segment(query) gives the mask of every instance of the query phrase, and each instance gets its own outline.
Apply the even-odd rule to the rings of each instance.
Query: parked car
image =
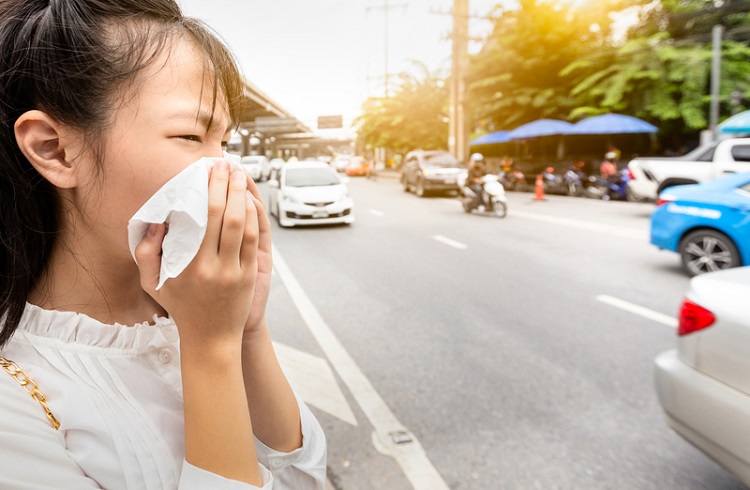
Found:
[[[457,179],[459,174],[467,171],[464,164],[458,161],[451,153],[444,151],[431,151],[415,150],[407,154],[402,167],[401,184],[406,192],[414,192],[421,198],[429,192],[440,191],[458,191]]]
[[[345,173],[350,176],[363,176],[367,175],[370,169],[370,164],[364,157],[356,156],[351,158],[345,168]]]
[[[629,200],[655,200],[662,191],[670,187],[705,182],[722,176],[729,173],[750,171],[750,138],[736,138],[715,142],[699,147],[685,155],[678,157],[646,157],[633,159],[628,164],[631,174],[631,179],[628,185]]]
[[[669,188],[660,194],[657,208],[651,216],[651,243],[660,248],[679,253],[683,265],[690,276],[727,268],[750,264],[750,221],[747,216],[750,211],[750,172],[728,176],[701,184]]]
[[[260,155],[242,156],[241,163],[242,167],[248,172],[254,181],[263,181],[268,180],[271,172],[271,166],[267,157]]]
[[[272,179],[267,183],[270,189],[267,205],[271,215],[276,217],[281,228],[302,225],[331,224],[350,224],[354,222],[353,203],[345,182],[331,166],[323,162],[307,161],[306,162],[286,163],[278,172],[278,179]]]
[[[677,348],[660,354],[655,358],[655,383],[659,401],[665,413],[668,425],[682,437],[737,477],[746,485],[750,485],[750,382],[750,311],[745,307],[750,290],[750,266],[697,276],[691,280],[689,291],[679,313]]]
[[[337,155],[331,162],[332,167],[339,172],[345,172],[347,166],[349,162],[353,157],[352,155]]]

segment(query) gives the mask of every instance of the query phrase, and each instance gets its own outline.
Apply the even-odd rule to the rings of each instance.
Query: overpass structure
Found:
[[[321,138],[311,129],[282,107],[249,80],[245,79],[242,115],[238,133],[231,143],[232,150],[243,155],[254,153],[271,155],[275,156],[280,152],[286,156],[294,155],[302,158],[328,152],[332,147],[336,152],[335,144],[341,142],[328,140]],[[345,146],[352,146],[349,140]]]

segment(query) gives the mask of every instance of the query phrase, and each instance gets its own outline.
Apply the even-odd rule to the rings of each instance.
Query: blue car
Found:
[[[689,275],[693,276],[704,273],[744,265],[750,265],[750,171],[731,175],[700,184],[667,188],[659,195],[658,206],[651,218],[651,243],[657,247],[679,253],[683,266]]]

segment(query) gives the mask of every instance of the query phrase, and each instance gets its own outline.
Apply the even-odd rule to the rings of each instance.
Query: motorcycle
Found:
[[[504,188],[504,189],[509,190],[523,192],[527,190],[527,182],[524,173],[518,167],[510,171],[501,172],[500,181]]]
[[[553,168],[549,168],[542,172],[542,176],[544,187],[545,193],[554,194],[566,194],[568,190],[564,180],[562,176],[555,174]]]
[[[604,200],[627,200],[627,185],[631,175],[627,169],[621,169],[614,177],[614,178],[608,181],[608,186],[607,193],[601,198]]]
[[[583,195],[584,186],[584,182],[585,174],[579,171],[572,169],[568,169],[563,176],[563,180],[567,190],[567,195],[577,197]]]
[[[500,182],[497,176],[492,174],[484,175],[481,179],[483,190],[483,203],[477,206],[477,197],[475,192],[466,184],[467,175],[463,174],[458,177],[459,194],[465,212],[470,214],[473,210],[486,215],[493,215],[503,219],[507,214],[507,200],[504,187]]]

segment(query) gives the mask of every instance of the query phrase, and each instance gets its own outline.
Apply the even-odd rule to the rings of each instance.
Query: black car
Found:
[[[402,167],[401,182],[405,192],[415,192],[417,196],[422,197],[429,192],[453,192],[458,190],[457,179],[458,175],[467,171],[464,164],[458,161],[451,153],[444,151],[431,151],[415,150],[407,154]]]

